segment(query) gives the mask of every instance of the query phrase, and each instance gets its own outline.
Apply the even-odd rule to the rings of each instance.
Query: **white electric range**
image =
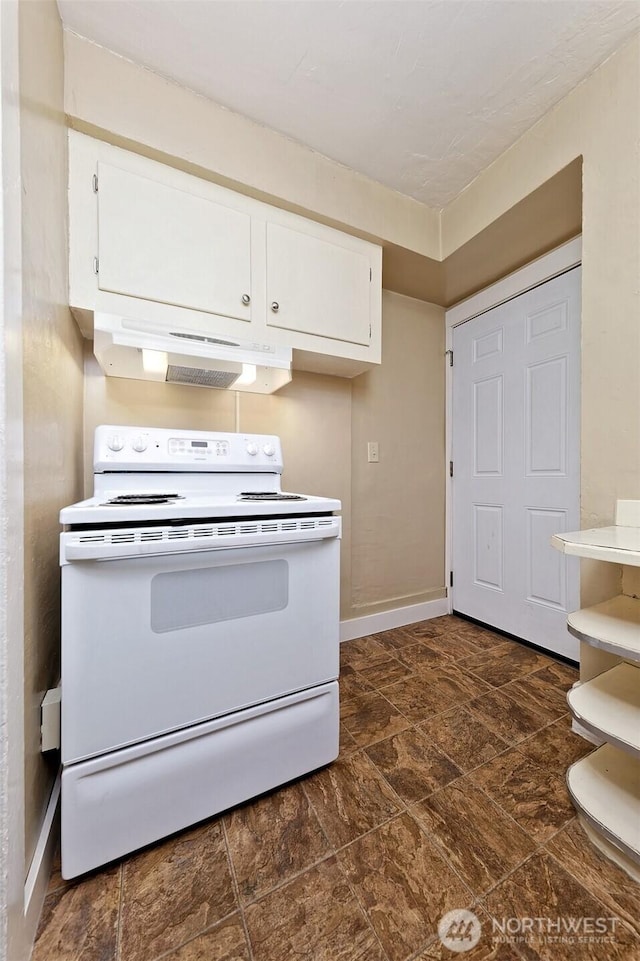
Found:
[[[94,497],[61,511],[62,626],[62,873],[68,879],[332,761],[338,754],[339,576],[340,501],[334,499],[281,492],[280,478],[283,466],[279,438],[271,436],[104,426],[95,430]]]

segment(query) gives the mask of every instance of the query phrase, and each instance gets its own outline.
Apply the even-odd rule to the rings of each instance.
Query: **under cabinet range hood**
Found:
[[[173,325],[126,318],[114,315],[94,312],[94,354],[105,375],[141,380],[261,393],[273,393],[291,381],[291,349],[253,342],[242,343],[233,339],[213,336],[203,325],[200,330],[197,323],[188,327],[180,323]]]

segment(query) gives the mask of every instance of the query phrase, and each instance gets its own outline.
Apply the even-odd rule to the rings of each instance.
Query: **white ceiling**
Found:
[[[359,0],[57,0],[64,26],[393,188],[438,209],[448,203],[516,139],[640,27],[640,0]]]

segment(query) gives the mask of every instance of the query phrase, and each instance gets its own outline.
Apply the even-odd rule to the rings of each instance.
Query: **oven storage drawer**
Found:
[[[290,544],[66,564],[62,570],[62,763],[73,763],[337,679],[339,663],[339,539],[333,538]]]
[[[339,735],[338,685],[334,682],[165,736],[101,757],[64,768],[62,779],[62,874],[67,880],[324,765],[337,758]]]

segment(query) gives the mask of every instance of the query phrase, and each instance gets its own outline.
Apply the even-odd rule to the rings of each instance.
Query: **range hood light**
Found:
[[[256,382],[257,374],[257,369],[256,365],[243,363],[242,366],[242,372],[235,382],[233,386],[248,386]]]
[[[158,374],[165,378],[167,373],[168,365],[168,357],[166,352],[147,348],[142,348],[142,361],[144,372],[151,374]]]

